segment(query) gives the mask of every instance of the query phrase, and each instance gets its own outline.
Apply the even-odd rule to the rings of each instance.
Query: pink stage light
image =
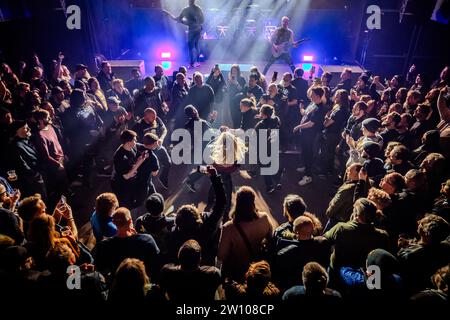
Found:
[[[313,60],[313,56],[311,55],[304,55],[303,57],[303,61],[307,61],[312,62]]]
[[[171,52],[162,52],[161,54],[161,58],[165,59],[167,58],[171,58]]]

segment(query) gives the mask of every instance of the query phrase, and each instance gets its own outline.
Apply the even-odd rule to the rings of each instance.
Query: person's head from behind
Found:
[[[245,282],[246,290],[247,294],[251,297],[263,296],[264,297],[278,296],[280,293],[279,289],[271,282],[271,271],[269,263],[264,260],[250,264],[249,268],[245,275]]]
[[[152,193],[145,201],[145,206],[147,213],[148,213],[152,216],[157,217],[161,216],[164,210],[164,198],[161,194],[157,193]]]
[[[147,289],[150,283],[150,280],[146,272],[145,265],[141,260],[133,258],[126,258],[119,265],[115,273],[111,289],[111,299],[120,302],[124,300],[128,301],[132,301],[136,299],[142,299],[145,297]]]
[[[435,245],[446,239],[449,235],[450,231],[450,226],[448,222],[443,218],[434,214],[429,214],[425,216],[425,217],[418,221],[418,227],[417,232],[420,237],[420,243],[424,245]]]
[[[436,289],[448,295],[449,291],[450,279],[450,264],[447,265],[437,270],[433,276],[431,278],[432,282]]]
[[[359,101],[355,103],[352,109],[352,116],[358,118],[359,118],[365,115],[367,111],[368,107],[366,103],[362,101]]]
[[[203,223],[201,215],[199,211],[195,206],[191,204],[187,204],[180,207],[177,211],[175,221],[176,228],[181,232],[192,233],[196,232]]]
[[[110,74],[112,73],[112,69],[111,64],[107,61],[103,61],[101,64],[101,69],[104,73],[109,75]]]
[[[181,268],[185,270],[193,270],[197,268],[200,264],[201,260],[201,247],[199,243],[195,240],[188,240],[181,246],[178,252],[178,258]]]
[[[31,222],[29,231],[28,240],[33,243],[42,248],[46,248],[47,250],[54,244],[55,234],[55,221],[53,217],[49,215],[45,214],[34,218]]]
[[[120,136],[120,140],[123,146],[130,149],[135,147],[136,146],[137,138],[137,133],[131,130],[124,130],[121,134]]]
[[[413,191],[417,191],[426,192],[427,186],[427,179],[426,174],[422,171],[415,169],[410,169],[405,175],[405,181],[407,189]]]
[[[393,255],[387,251],[383,249],[374,249],[367,255],[366,264],[366,270],[371,266],[379,266],[381,273],[381,279],[389,279],[394,274],[398,273],[399,269],[399,264],[397,258]],[[368,269],[366,272],[368,277],[372,275]],[[383,283],[381,283],[381,288],[383,288]]]
[[[363,166],[362,165],[358,163],[355,163],[346,168],[346,180],[349,181],[357,181],[359,178],[359,172]]]
[[[319,263],[315,262],[308,262],[304,267],[302,273],[302,277],[303,285],[305,289],[307,295],[323,295],[328,283],[328,275],[326,270]]]
[[[147,124],[151,124],[156,120],[157,114],[156,110],[152,108],[146,108],[144,111],[143,119]]]
[[[253,99],[245,98],[241,100],[240,105],[240,110],[243,114],[251,109],[255,109],[256,107],[255,103]]]
[[[114,212],[112,216],[112,221],[116,226],[118,230],[118,232],[125,232],[130,230],[134,227],[133,226],[132,218],[130,210],[124,207],[118,207]]]
[[[147,76],[144,80],[144,84],[145,90],[150,91],[152,91],[155,87],[155,81],[153,77],[151,77]]]
[[[31,222],[34,218],[46,214],[46,206],[40,194],[36,194],[25,198],[20,202],[18,209],[18,213],[21,219],[26,222]]]
[[[115,210],[119,207],[119,203],[117,198],[115,194],[107,192],[108,193],[103,193],[98,196],[97,197],[95,203],[95,211],[98,216],[102,219],[106,219],[112,216]]]
[[[315,104],[320,104],[322,101],[322,97],[324,96],[325,92],[323,88],[321,87],[315,87],[311,89],[311,101]]]
[[[302,78],[304,74],[304,70],[301,68],[297,67],[294,71],[294,77],[297,78]]]
[[[307,207],[305,203],[305,202],[301,196],[293,194],[289,194],[284,198],[283,205],[283,215],[287,218],[289,222],[293,222],[296,218],[302,215],[305,211]]]
[[[68,267],[75,264],[77,260],[75,255],[72,250],[67,244],[60,242],[56,242],[51,246],[46,255],[46,261],[52,274],[66,275]]]
[[[406,186],[405,180],[403,176],[400,174],[396,172],[386,174],[381,180],[380,183],[380,188],[385,191],[390,195],[401,192]]]
[[[154,150],[158,148],[158,141],[159,139],[157,135],[153,133],[149,132],[147,132],[144,136],[142,141],[145,148],[149,150]]]
[[[375,222],[376,218],[377,211],[377,207],[375,203],[373,201],[369,200],[366,198],[361,198],[354,202],[352,216],[355,221],[361,224],[371,224]]]
[[[202,87],[203,85],[204,80],[203,75],[199,72],[195,72],[193,78],[194,82],[197,87]]]
[[[159,77],[163,76],[164,74],[164,70],[162,66],[163,65],[155,65],[154,70],[156,76]]]
[[[314,231],[314,224],[311,218],[303,215],[295,219],[293,223],[293,228],[294,232],[296,235],[298,240],[309,240],[313,237]]]
[[[246,222],[254,221],[257,217],[257,211],[255,201],[256,197],[256,193],[251,187],[247,186],[243,186],[238,189],[236,196],[236,201],[234,209],[230,212],[230,217],[235,223]]]
[[[261,106],[260,111],[260,117],[261,119],[265,119],[272,118],[274,113],[274,108],[271,106],[267,104],[265,104]]]
[[[367,197],[367,199],[374,202],[378,210],[382,211],[384,209],[390,205],[391,205],[392,201],[390,195],[386,192],[380,189],[379,189],[372,187],[371,189],[370,187]]]

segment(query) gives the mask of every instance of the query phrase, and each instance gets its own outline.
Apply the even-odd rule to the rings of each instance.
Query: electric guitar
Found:
[[[307,38],[304,38],[294,42],[287,41],[282,43],[278,45],[272,44],[271,50],[272,52],[273,57],[277,58],[281,56],[282,54],[287,53],[290,47],[294,47],[295,48],[299,46],[302,43],[311,39]]]

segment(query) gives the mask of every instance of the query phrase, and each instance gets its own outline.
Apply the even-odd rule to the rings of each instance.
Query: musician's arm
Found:
[[[204,24],[205,20],[204,15],[202,10],[200,8],[199,12],[199,16],[198,14],[199,19],[199,23],[202,24]]]

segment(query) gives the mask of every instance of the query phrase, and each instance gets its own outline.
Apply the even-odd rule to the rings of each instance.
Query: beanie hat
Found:
[[[162,213],[164,209],[164,197],[159,193],[154,193],[148,197],[145,202],[145,206],[147,211],[148,212],[152,215],[156,216]]]
[[[369,131],[369,132],[374,133],[381,127],[381,124],[379,120],[375,118],[367,118],[369,119],[365,119],[362,123],[362,127]]]

